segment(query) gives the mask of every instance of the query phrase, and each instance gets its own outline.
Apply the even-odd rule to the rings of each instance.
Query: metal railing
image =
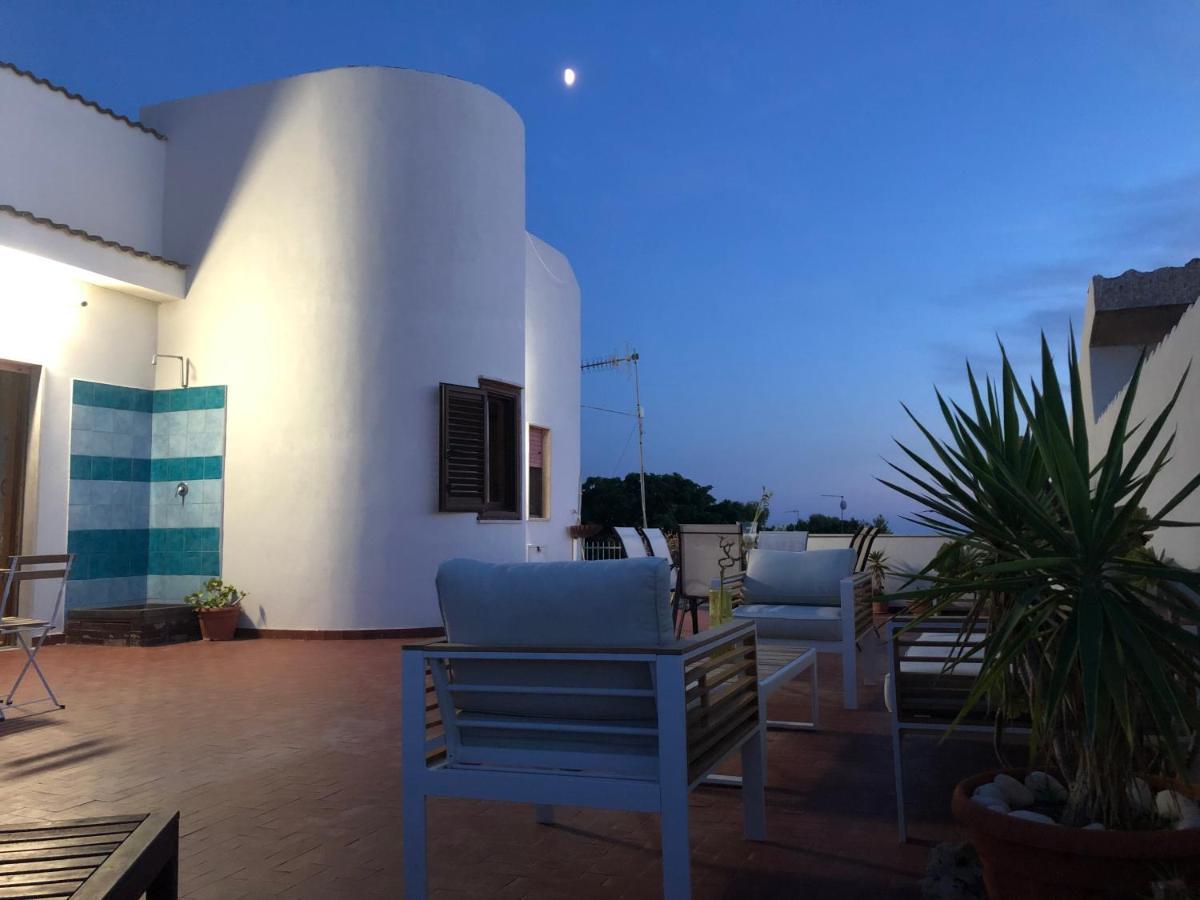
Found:
[[[620,559],[625,558],[624,549],[619,539],[611,535],[586,538],[583,543],[583,559],[589,561]]]

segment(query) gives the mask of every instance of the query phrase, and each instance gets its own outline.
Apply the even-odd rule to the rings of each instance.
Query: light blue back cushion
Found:
[[[840,604],[840,581],[852,574],[856,556],[855,551],[850,549],[818,550],[800,552],[764,550],[755,549],[749,552],[744,588],[745,602],[755,604],[790,604],[836,606]]]
[[[669,603],[669,567],[665,559],[645,558],[607,561],[495,564],[460,559],[443,563],[437,574],[437,593],[449,642],[503,647],[556,648],[658,647],[674,640]],[[539,687],[648,688],[652,685],[648,663],[601,662],[473,661],[460,660],[453,662],[454,679],[460,683]],[[585,719],[652,719],[656,713],[652,699],[514,694],[461,693],[455,696],[465,713]]]
[[[436,584],[448,641],[512,647],[658,647],[673,639],[669,599],[669,566],[665,560],[653,558],[604,561],[494,564],[462,559],[448,561],[439,567]]]

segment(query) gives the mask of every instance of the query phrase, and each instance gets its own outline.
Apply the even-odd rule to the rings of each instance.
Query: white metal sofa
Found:
[[[984,638],[984,630],[973,632],[964,639],[960,635],[964,620],[957,617],[938,617],[904,629],[909,620],[895,618],[888,623],[887,639],[890,650],[890,670],[885,678],[884,697],[891,718],[894,773],[898,835],[903,844],[907,839],[902,748],[903,738],[908,733],[945,734],[958,715],[981,669],[981,654],[971,652]],[[949,736],[990,735],[995,733],[995,721],[985,704],[981,704],[953,728]],[[1017,723],[1006,727],[1005,734],[1014,739],[1026,740],[1029,728]]]
[[[857,709],[857,639],[871,624],[870,598],[871,584],[869,572],[854,573],[856,551],[848,549],[796,552],[792,551],[755,549],[748,552],[746,571],[740,580],[741,604],[733,610],[735,619],[755,622],[760,640],[781,639],[801,642],[823,653],[837,653],[842,661],[844,709]]]
[[[403,842],[406,896],[412,900],[427,896],[426,798],[437,796],[534,803],[539,821],[550,822],[556,804],[661,813],[664,896],[690,898],[688,793],[733,753],[740,752],[744,779],[743,808],[746,838],[765,838],[764,788],[765,745],[756,676],[755,635],[752,623],[732,625],[683,640],[674,639],[668,599],[668,562],[660,558],[609,561],[495,565],[467,560],[453,560],[439,567],[437,586],[447,640],[403,648]]]

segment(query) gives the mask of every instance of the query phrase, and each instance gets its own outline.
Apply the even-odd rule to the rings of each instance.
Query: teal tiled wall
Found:
[[[226,387],[220,386],[152,391],[76,380],[73,390],[68,549],[77,555],[67,593],[67,608],[124,605],[149,601],[176,602],[220,572],[221,519],[223,503],[224,445]],[[190,486],[186,501],[181,503],[174,490],[181,480]]]

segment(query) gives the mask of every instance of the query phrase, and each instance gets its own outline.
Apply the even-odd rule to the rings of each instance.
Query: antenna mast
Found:
[[[616,368],[625,363],[632,364],[635,386],[635,397],[639,452],[639,473],[640,495],[643,528],[648,528],[645,481],[644,442],[644,410],[640,401],[640,383],[638,366],[639,354],[634,350],[622,356],[615,355],[586,362],[581,365],[581,370],[585,371],[609,368]]]

